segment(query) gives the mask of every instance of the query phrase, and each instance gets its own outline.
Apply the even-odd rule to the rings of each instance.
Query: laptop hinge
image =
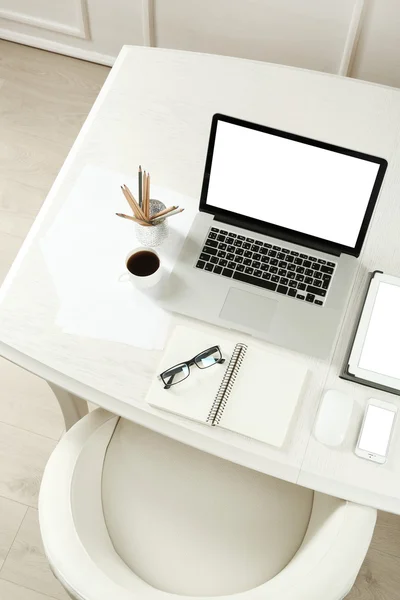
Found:
[[[342,253],[338,250],[333,248],[327,243],[316,241],[312,239],[304,240],[299,240],[297,236],[286,230],[284,236],[278,238],[274,232],[270,230],[267,225],[259,225],[256,223],[249,224],[241,220],[240,217],[222,216],[214,215],[214,221],[235,226],[251,232],[256,232],[273,237],[281,242],[287,241],[291,243],[310,248],[325,253],[338,256]]]

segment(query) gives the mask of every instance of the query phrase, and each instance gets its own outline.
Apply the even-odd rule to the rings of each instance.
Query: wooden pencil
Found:
[[[165,215],[165,218],[170,218],[168,217],[173,216],[180,213],[184,211],[184,208],[178,208],[174,211],[172,211]],[[164,218],[163,216],[162,218]]]
[[[164,209],[151,217],[150,220],[153,220],[166,214],[170,212],[171,211],[175,210],[179,207],[177,206],[171,206],[171,207]]]
[[[141,207],[144,214],[145,214],[145,203],[146,185],[146,171],[144,171],[142,175],[142,207]]]
[[[139,205],[129,188],[125,183],[122,187],[128,195],[130,200],[130,203],[134,205],[136,209],[140,209]]]
[[[143,199],[142,192],[142,170],[141,165],[139,165],[138,180],[138,193],[139,203],[139,207],[142,208],[142,197]]]
[[[137,213],[139,218],[146,221],[148,220],[145,216],[144,212],[139,206],[132,194],[129,188],[124,184],[123,189],[126,192],[128,201],[133,211]]]
[[[146,214],[147,219],[150,220],[150,175],[148,172],[147,177],[147,192],[146,211],[147,211]]]
[[[132,216],[121,213],[114,213],[119,217],[133,221],[141,225],[146,226],[152,226],[152,224],[145,221],[143,221]]]
[[[141,218],[136,208],[129,195],[122,185],[121,184],[121,189],[123,194],[134,214],[137,218]]]
[[[144,220],[142,215],[139,210],[136,203],[134,202],[128,192],[123,187],[122,189],[123,193],[135,217],[136,218],[140,220]]]
[[[151,223],[156,224],[157,224],[164,219],[175,215],[180,213],[184,211],[184,208],[180,208],[180,209],[175,210],[168,213],[163,216],[156,218],[158,219],[151,220]]]
[[[148,173],[146,173],[145,180],[145,184],[144,203],[144,213],[146,217],[146,220],[148,217],[148,187],[149,183],[148,178]]]
[[[144,202],[144,212],[147,219],[147,203],[148,185],[148,174],[146,173],[145,181],[145,185]]]

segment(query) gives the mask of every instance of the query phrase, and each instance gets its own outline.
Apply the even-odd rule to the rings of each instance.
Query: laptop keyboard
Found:
[[[195,267],[205,271],[253,285],[291,297],[298,300],[308,302],[322,306],[328,293],[329,287],[336,268],[336,263],[327,261],[308,254],[297,252],[281,246],[269,244],[253,238],[240,235],[215,227],[211,227]]]

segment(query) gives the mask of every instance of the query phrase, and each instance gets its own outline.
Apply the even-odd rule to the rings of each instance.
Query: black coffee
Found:
[[[136,276],[143,277],[151,275],[157,271],[160,265],[160,262],[158,256],[152,252],[143,250],[134,254],[128,259],[127,263],[127,267],[130,272]]]

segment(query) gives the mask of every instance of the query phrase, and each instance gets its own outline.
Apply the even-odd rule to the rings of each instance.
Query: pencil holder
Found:
[[[136,238],[141,245],[148,247],[154,247],[158,246],[167,238],[169,231],[166,219],[162,219],[157,225],[149,226],[143,226],[139,224],[135,224],[136,234]],[[165,209],[166,207],[160,200],[150,199],[149,204],[149,209],[150,217]]]

